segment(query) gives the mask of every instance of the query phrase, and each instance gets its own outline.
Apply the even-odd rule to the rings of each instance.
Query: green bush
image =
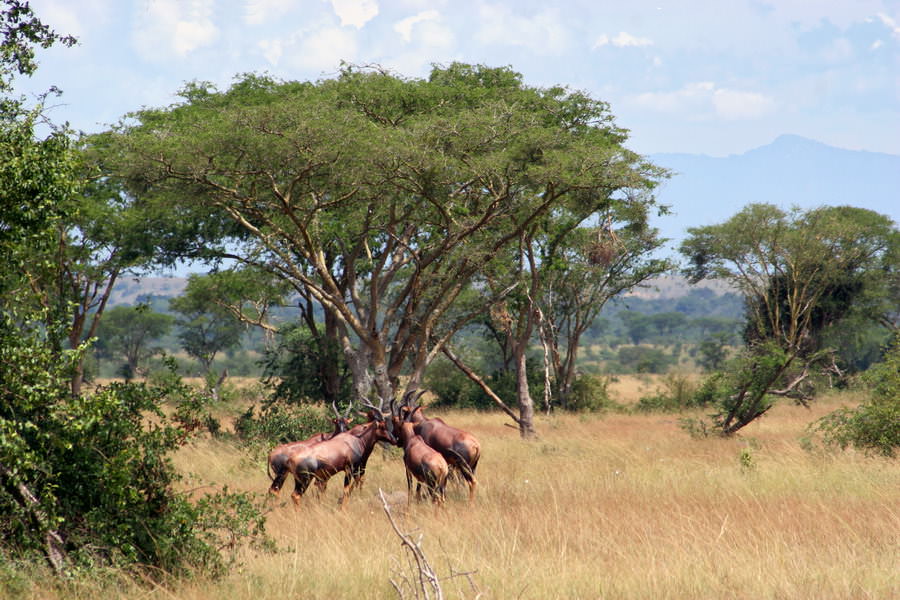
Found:
[[[639,412],[677,412],[696,407],[698,387],[685,375],[672,373],[666,376],[662,382],[662,388],[656,390],[654,394],[640,398],[634,409]]]
[[[469,408],[481,410],[496,410],[498,405],[476,384],[450,362],[440,358],[430,366],[426,379],[426,386],[433,391],[436,397],[435,406],[461,408]],[[515,405],[517,380],[515,371],[497,370],[485,379],[492,391],[509,405]],[[535,402],[539,402],[544,392],[543,367],[537,358],[530,356],[526,359],[530,393]]]
[[[900,446],[900,333],[898,331],[885,354],[883,362],[874,365],[863,375],[863,380],[870,390],[870,399],[855,408],[841,408],[811,424],[809,430],[811,435],[821,434],[825,445],[845,449],[851,446],[867,452],[892,457]]]
[[[249,444],[259,444],[270,446],[306,439],[316,433],[334,430],[328,412],[323,405],[294,405],[283,402],[273,402],[264,406],[257,415],[255,405],[253,405],[235,421],[234,428],[239,438]]]
[[[618,363],[622,366],[625,371],[630,371],[640,373],[663,373],[671,366],[676,363],[676,359],[659,348],[643,346],[621,346],[618,351]]]
[[[70,395],[66,376],[82,350],[61,353],[45,342],[41,328],[29,329],[3,315],[0,324],[0,381],[4,381],[0,406],[0,515],[0,552],[26,561],[50,559],[59,572],[80,567],[148,567],[148,575],[167,573],[179,574],[197,570],[214,574],[223,573],[234,556],[225,556],[219,549],[247,538],[263,539],[264,518],[249,496],[220,490],[198,502],[175,489],[180,477],[169,456],[192,439],[192,432],[160,408],[170,400],[178,404],[195,392],[177,380],[162,386],[117,383],[77,397]]]
[[[495,408],[494,402],[484,394],[480,387],[448,360],[443,357],[440,357],[429,366],[425,380],[427,388],[433,392],[436,398],[435,406],[489,410]]]
[[[265,351],[261,363],[263,370],[263,382],[272,389],[272,400],[298,404],[313,404],[324,401],[328,404],[332,400],[345,407],[352,399],[351,378],[344,354],[334,340],[313,336],[303,323],[292,323],[283,326],[279,332],[277,346]]]
[[[580,374],[574,381],[568,401],[563,409],[574,411],[589,411],[594,412],[608,410],[619,406],[610,398],[608,389],[610,381],[607,375]]]

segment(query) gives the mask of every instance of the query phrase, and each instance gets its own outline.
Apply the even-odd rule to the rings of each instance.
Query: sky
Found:
[[[427,77],[432,65],[456,61],[514,68],[533,86],[563,85],[608,102],[618,125],[630,130],[629,148],[643,154],[674,152],[726,156],[766,145],[782,134],[796,134],[841,148],[900,154],[900,0],[573,0],[569,1],[495,0],[31,0],[35,14],[59,33],[77,36],[78,46],[38,51],[38,74],[19,84],[19,91],[31,96],[56,85],[64,93],[51,101],[50,118],[87,132],[101,131],[133,109],[170,105],[186,81],[208,81],[225,90],[239,73],[259,72],[285,80],[317,80],[336,76],[342,60],[357,65],[378,65],[405,77]]]

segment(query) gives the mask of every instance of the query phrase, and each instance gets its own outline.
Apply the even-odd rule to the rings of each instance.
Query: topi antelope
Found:
[[[318,433],[305,440],[280,445],[276,447],[269,453],[267,465],[269,476],[272,482],[268,491],[277,498],[288,473],[288,461],[291,455],[318,443],[332,438],[336,435],[348,431],[349,421],[346,417],[336,417],[331,420],[335,427],[333,432]],[[324,484],[318,488],[320,493],[325,491]]]
[[[414,476],[417,481],[416,490],[416,499],[421,500],[421,486],[424,484],[434,504],[443,505],[445,498],[445,489],[449,471],[448,463],[440,453],[426,444],[422,437],[415,433],[411,422],[401,422],[398,416],[393,416],[395,429],[398,433],[398,445],[404,448],[404,462],[406,470],[407,488],[407,502],[410,503],[412,479]]]
[[[355,429],[359,433],[344,432],[291,455],[287,464],[288,471],[294,476],[295,485],[292,497],[295,505],[299,507],[301,499],[312,479],[323,484],[332,476],[341,471],[345,473],[343,490],[340,505],[344,508],[351,492],[359,484],[369,457],[377,441],[384,441],[396,445],[396,439],[388,427],[382,415],[373,413],[376,419]]]
[[[481,454],[479,442],[472,434],[449,425],[439,418],[428,418],[423,414],[422,407],[416,404],[412,397],[414,393],[406,393],[403,403],[398,412],[403,422],[409,422],[413,424],[414,432],[423,438],[426,444],[441,453],[452,470],[460,474],[467,483],[469,490],[468,502],[471,502],[474,498],[477,481],[474,474]],[[420,392],[416,399],[420,398],[424,392]]]
[[[267,463],[267,472],[272,482],[269,489],[270,494],[277,498],[288,472],[287,463],[291,455],[322,441],[330,439],[336,435],[347,431],[350,425],[349,414],[352,405],[349,405],[346,414],[341,415],[335,402],[332,402],[332,408],[336,418],[331,419],[335,429],[331,432],[318,433],[305,440],[283,444],[276,447],[269,453]],[[325,491],[325,485],[316,485],[320,494]]]

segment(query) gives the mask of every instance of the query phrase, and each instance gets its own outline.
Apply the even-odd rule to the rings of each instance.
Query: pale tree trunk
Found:
[[[517,343],[515,351],[517,400],[519,408],[519,417],[518,421],[520,434],[523,439],[533,439],[536,435],[533,424],[534,416],[534,405],[529,390],[527,376],[526,353],[527,341],[524,343]]]

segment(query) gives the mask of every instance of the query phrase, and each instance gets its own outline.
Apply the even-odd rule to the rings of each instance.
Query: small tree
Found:
[[[162,350],[157,347],[151,347],[150,343],[168,334],[176,320],[173,316],[152,311],[147,304],[139,304],[135,306],[117,306],[107,310],[98,330],[99,341],[98,345],[108,357],[116,356],[125,358],[126,380],[142,372],[139,365]]]
[[[690,235],[680,248],[691,262],[685,272],[694,283],[706,277],[724,279],[744,295],[746,305],[745,352],[735,367],[729,368],[730,391],[720,401],[713,421],[722,434],[729,436],[768,411],[776,396],[786,396],[805,403],[809,398],[808,379],[812,368],[831,358],[831,353],[821,344],[823,332],[861,305],[885,283],[885,271],[897,270],[890,262],[899,234],[890,219],[871,211],[849,207],[827,207],[805,211],[797,209],[787,212],[768,204],[752,204],[722,224],[688,230]]]
[[[727,347],[732,337],[731,333],[722,333],[721,332],[712,335],[701,341],[697,348],[697,352],[699,356],[697,360],[698,364],[707,371],[716,371],[722,368],[728,356],[728,351]]]
[[[185,351],[191,356],[199,361],[205,375],[210,375],[213,360],[218,353],[237,346],[244,331],[244,327],[227,308],[222,307],[217,301],[217,293],[212,276],[192,274],[182,296],[170,299],[170,308],[179,314],[176,323],[180,329],[178,337]]]
[[[870,368],[864,375],[864,383],[869,387],[870,399],[854,408],[842,408],[818,420],[810,426],[811,432],[821,434],[826,444],[844,449],[851,446],[870,453],[893,457],[900,446],[900,332],[896,332],[884,356],[884,360]]]

